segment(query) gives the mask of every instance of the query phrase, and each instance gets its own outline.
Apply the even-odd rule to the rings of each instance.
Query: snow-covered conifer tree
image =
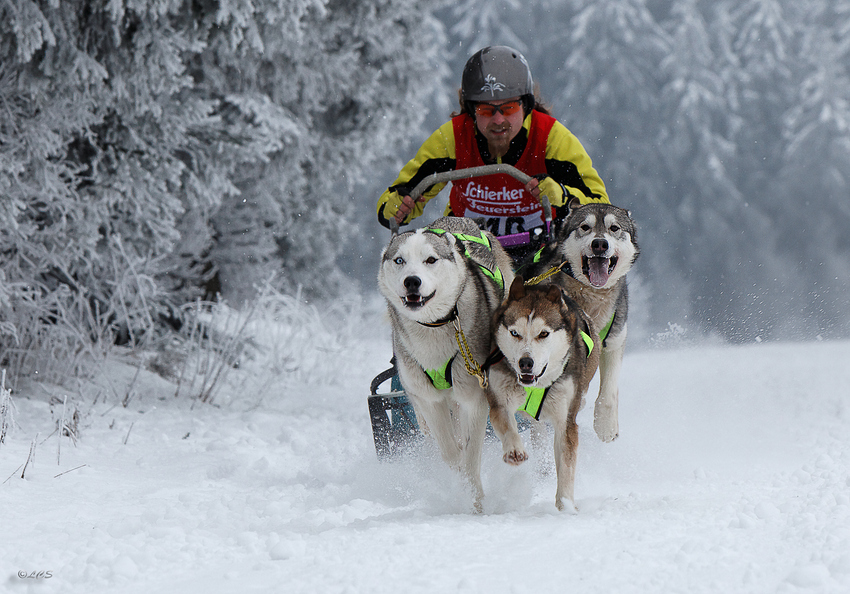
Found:
[[[0,185],[0,243],[3,302],[0,359],[13,351],[37,349],[41,329],[62,329],[67,343],[122,340],[133,343],[184,302],[205,293],[204,282],[217,273],[225,294],[248,296],[254,284],[276,271],[279,285],[326,295],[338,289],[343,276],[335,259],[351,239],[349,219],[355,208],[349,189],[421,122],[430,91],[420,80],[441,67],[433,57],[443,29],[430,18],[431,3],[394,0],[262,0],[253,3],[143,2],[109,2],[17,0],[0,5]],[[35,342],[21,346],[23,327]]]
[[[417,132],[436,87],[430,81],[441,68],[438,52],[443,28],[428,15],[432,5],[426,2],[360,0],[353,2],[297,2],[281,0],[253,10],[244,6],[238,22],[250,22],[254,37],[238,41],[216,36],[205,54],[201,87],[223,94],[223,100],[245,120],[272,129],[286,123],[264,161],[243,169],[234,180],[241,192],[228,198],[214,219],[217,241],[209,257],[220,270],[225,295],[245,296],[253,284],[276,269],[279,287],[294,290],[298,284],[311,294],[333,294],[344,280],[337,262],[356,229],[356,208],[374,209],[374,204],[356,204],[352,197],[353,185],[360,182],[405,139]]]

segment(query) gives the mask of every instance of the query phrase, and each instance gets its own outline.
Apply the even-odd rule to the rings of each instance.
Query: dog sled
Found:
[[[412,405],[400,383],[394,358],[390,361],[391,367],[380,373],[372,380],[367,401],[376,452],[379,459],[388,460],[415,449],[422,438],[422,432]],[[526,185],[533,177],[508,164],[495,164],[432,174],[421,181],[410,193],[412,199],[417,200],[421,195],[435,184],[495,174],[508,174]],[[552,228],[552,215],[549,201],[546,196],[541,196],[540,200],[543,206],[547,239],[551,240]],[[498,237],[503,246],[516,245],[529,240],[529,232]],[[392,218],[390,224],[391,235],[398,234],[398,223]],[[382,386],[389,381],[389,391],[379,392]]]

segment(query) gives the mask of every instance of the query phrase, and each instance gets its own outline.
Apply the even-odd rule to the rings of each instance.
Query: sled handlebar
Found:
[[[439,183],[488,175],[501,174],[506,174],[510,175],[522,183],[527,184],[533,177],[508,164],[492,164],[475,167],[448,171],[431,174],[418,183],[409,195],[415,201],[431,187]],[[551,228],[551,206],[547,195],[541,195],[539,200],[544,210],[544,216],[547,228]],[[392,236],[398,234],[399,223],[392,217],[389,221]]]

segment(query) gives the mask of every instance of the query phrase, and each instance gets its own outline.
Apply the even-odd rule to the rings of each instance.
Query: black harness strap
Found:
[[[488,372],[490,367],[504,359],[504,355],[500,349],[496,348],[488,357],[485,361],[481,366],[482,370]]]

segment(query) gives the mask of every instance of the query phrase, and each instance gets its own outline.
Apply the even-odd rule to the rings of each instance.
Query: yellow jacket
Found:
[[[560,122],[554,122],[546,142],[545,161],[547,174],[565,187],[568,192],[583,203],[597,202],[608,203],[609,199],[603,182],[594,168],[591,160],[578,139]],[[377,204],[378,221],[388,228],[388,219],[382,210],[393,193],[407,196],[421,180],[434,173],[456,169],[455,134],[453,122],[449,121],[436,130],[423,144],[412,159],[404,166],[396,180],[380,197]],[[525,118],[522,129],[513,140],[508,152],[499,162],[514,165],[518,162],[526,147],[531,121],[537,112],[533,112]],[[414,218],[422,214],[426,203],[441,191],[446,184],[440,183],[435,185],[424,193],[404,222],[408,223]],[[476,131],[476,141],[484,163],[497,162],[488,155],[486,139]],[[450,205],[444,214],[452,216]]]

